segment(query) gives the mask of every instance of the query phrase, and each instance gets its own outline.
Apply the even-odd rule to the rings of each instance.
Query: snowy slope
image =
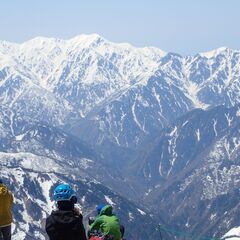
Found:
[[[240,238],[240,227],[236,227],[234,228],[233,228],[226,233],[222,238],[222,239],[227,240],[239,240]]]
[[[128,237],[137,236],[141,239],[145,239],[150,232],[156,235],[153,223],[149,227],[147,223],[155,221],[147,214],[143,214],[146,210],[141,206],[129,201],[125,198],[117,194],[113,189],[126,189],[130,185],[124,182],[120,173],[116,170],[109,171],[101,156],[91,147],[77,138],[55,127],[49,126],[40,122],[36,122],[14,121],[8,118],[8,109],[1,109],[0,114],[1,137],[0,138],[0,177],[10,188],[15,195],[14,214],[13,239],[27,240],[34,239],[45,239],[46,237],[44,226],[46,216],[50,213],[54,205],[52,198],[53,190],[56,185],[61,182],[66,182],[75,186],[80,197],[80,207],[83,212],[85,224],[87,224],[87,216],[94,215],[95,206],[100,203],[106,203],[113,204],[116,211],[119,215],[121,220],[127,225],[131,226],[131,230],[126,233]],[[139,223],[147,225],[140,233],[138,227]],[[103,186],[108,185],[110,188]]]
[[[205,108],[223,104],[231,106],[239,102],[240,90],[239,81],[240,52],[226,48],[221,48],[208,53],[185,57],[176,54],[164,52],[156,48],[136,48],[128,44],[116,44],[109,41],[96,34],[91,35],[81,35],[68,40],[38,37],[21,44],[14,44],[6,42],[0,42],[0,82],[1,102],[17,111],[23,116],[27,115],[31,118],[36,117],[55,125],[73,125],[70,129],[74,133],[81,134],[82,138],[92,143],[112,142],[120,146],[135,148],[154,132],[167,124],[171,120],[196,107]],[[81,130],[90,128],[88,126],[94,126],[92,132]],[[44,117],[39,114],[39,109],[43,109]]]
[[[145,200],[149,205],[153,206],[153,211],[157,211],[159,215],[165,218],[168,223],[176,223],[178,229],[200,234],[202,236],[213,236],[217,237],[221,236],[232,227],[238,224],[239,219],[240,173],[240,145],[239,141],[240,137],[240,129],[239,106],[228,108],[220,106],[207,111],[199,110],[195,110],[188,113],[177,120],[168,128],[164,129],[160,136],[153,141],[136,157],[135,170],[141,168],[141,172],[138,179],[140,182],[144,179],[149,183],[148,187],[145,191]]]
[[[87,216],[95,216],[95,206],[100,203],[111,203],[122,222],[127,226],[126,237],[131,238],[138,235],[138,239],[145,239],[150,233],[156,236],[158,235],[154,228],[153,220],[142,211],[139,207],[105,187],[94,179],[89,179],[73,173],[72,169],[65,166],[64,167],[50,159],[27,153],[0,153],[1,160],[0,164],[1,170],[1,177],[10,188],[14,195],[14,209],[13,240],[47,239],[44,227],[46,218],[55,207],[52,197],[54,187],[60,183],[66,182],[72,185],[76,190],[79,197],[79,202],[78,206],[82,212],[84,217],[84,223],[87,230]],[[137,227],[140,223],[146,226],[143,230]]]
[[[109,172],[109,167],[102,155],[101,152],[70,134],[69,134],[61,129],[47,125],[42,122],[27,122],[21,119],[16,120],[8,117],[8,111],[0,108],[0,126],[2,130],[0,133],[0,151],[8,153],[27,153],[39,156],[40,157],[50,159],[64,168],[69,168],[74,170],[83,177],[89,177],[94,176],[94,178],[114,189],[117,188],[119,192],[124,192],[127,190],[130,194],[133,190],[129,189],[129,184],[124,179],[121,172],[117,169],[113,169]],[[124,180],[124,181],[119,187],[119,182]]]

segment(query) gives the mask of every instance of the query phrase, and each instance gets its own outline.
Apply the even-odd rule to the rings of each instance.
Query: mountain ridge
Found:
[[[114,44],[97,35],[83,35],[67,40],[38,37],[21,44],[0,43],[0,137],[1,157],[5,160],[4,170],[12,167],[22,176],[26,172],[31,180],[25,179],[27,186],[33,186],[32,179],[36,182],[41,182],[44,176],[36,176],[33,170],[44,162],[58,169],[64,165],[69,175],[74,174],[74,184],[78,185],[76,179],[86,177],[93,179],[142,205],[154,213],[155,221],[162,222],[161,215],[169,222],[176,222],[176,227],[206,231],[212,235],[218,235],[236,223],[237,207],[234,200],[239,196],[236,190],[238,171],[238,144],[239,124],[238,126],[240,95],[240,51],[227,48],[222,48],[192,56],[184,56],[174,53],[167,53],[155,48],[136,48],[127,44]],[[231,203],[223,208],[228,212],[222,220],[220,212],[228,197]],[[56,181],[72,180],[63,176],[53,176]],[[40,197],[49,196],[49,192],[40,191]],[[20,187],[22,197],[26,197],[26,192]],[[211,226],[206,226],[206,219],[211,219]],[[14,177],[10,171],[5,179]],[[131,222],[131,214],[124,218]],[[216,137],[219,133],[223,134],[221,140]],[[29,163],[35,159],[36,166]],[[29,170],[21,165],[28,164]],[[226,187],[226,192],[222,191],[222,186]],[[103,195],[99,201],[106,199]]]

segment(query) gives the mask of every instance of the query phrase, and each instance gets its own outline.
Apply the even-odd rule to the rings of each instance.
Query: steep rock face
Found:
[[[240,120],[239,116],[240,116],[239,106],[231,108],[221,107],[220,106],[206,111],[198,109],[192,111],[173,122],[171,126],[162,131],[160,136],[156,138],[149,148],[139,153],[145,157],[142,157],[142,162],[145,162],[142,171],[144,176],[151,181],[157,180],[156,181],[168,179],[168,178],[177,174],[181,170],[185,168],[192,163],[198,155],[205,151],[219,138],[226,135],[230,128],[238,124]],[[156,165],[151,166],[151,162]],[[137,160],[139,164],[141,160]]]
[[[239,160],[240,152],[240,141],[239,143],[240,126],[239,105],[233,108],[217,107],[207,111],[197,110],[190,112],[176,121],[172,126],[167,129],[162,134],[147,151],[142,166],[142,178],[145,178],[152,186],[147,190],[145,195],[146,201],[153,205],[155,210],[159,211],[159,215],[163,216],[178,229],[194,232],[200,236],[219,236],[238,223],[239,207],[239,190],[240,164]]]

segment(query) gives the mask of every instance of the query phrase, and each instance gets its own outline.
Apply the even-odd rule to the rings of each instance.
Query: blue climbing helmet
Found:
[[[57,201],[66,201],[71,200],[72,197],[75,197],[76,199],[76,193],[72,188],[70,185],[66,184],[61,184],[57,186],[54,191],[54,200]]]
[[[102,209],[103,208],[107,205],[101,204],[97,206],[96,209],[98,215],[99,215]]]

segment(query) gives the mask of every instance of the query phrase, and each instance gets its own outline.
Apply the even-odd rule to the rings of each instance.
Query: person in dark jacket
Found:
[[[53,211],[50,216],[46,220],[46,231],[48,235],[50,240],[87,240],[84,227],[82,221],[82,216],[78,210],[74,206],[75,203],[77,203],[77,199],[75,191],[67,184],[58,185],[54,191],[54,199],[57,203],[57,210]]]

